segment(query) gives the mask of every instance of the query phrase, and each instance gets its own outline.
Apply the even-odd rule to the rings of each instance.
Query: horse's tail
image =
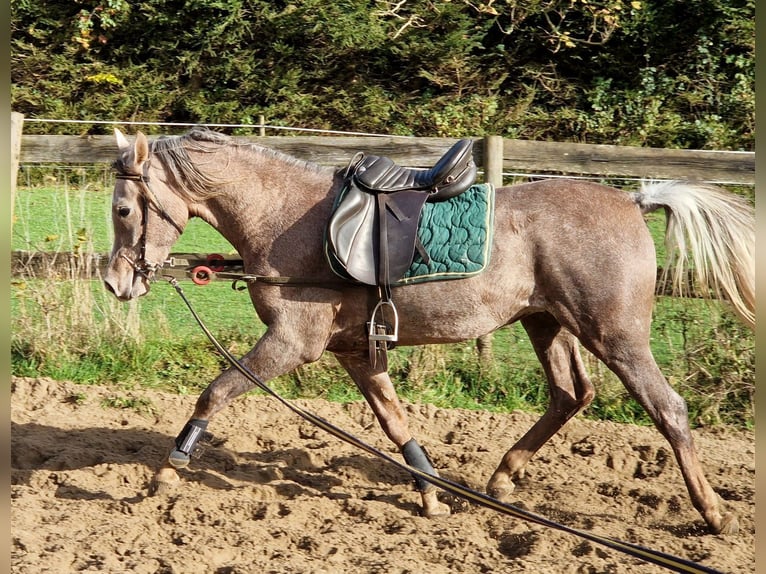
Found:
[[[667,223],[665,240],[667,255],[662,281],[670,280],[674,293],[680,295],[687,294],[686,281],[687,269],[693,273],[697,290],[704,296],[713,296],[730,301],[734,310],[749,327],[755,328],[755,223],[754,208],[747,199],[709,184],[677,181],[644,183],[640,191],[631,195],[645,214],[662,207],[666,209]]]

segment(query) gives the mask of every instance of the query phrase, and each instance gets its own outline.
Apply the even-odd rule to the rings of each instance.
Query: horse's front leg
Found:
[[[338,360],[355,382],[371,407],[386,435],[400,450],[406,462],[411,466],[432,475],[438,475],[424,450],[410,434],[407,417],[397,396],[393,385],[386,371],[374,368],[370,365],[368,355],[361,356],[337,355]],[[438,488],[425,480],[416,476],[415,480],[422,497],[423,515],[429,518],[451,514],[448,506],[438,501],[437,496]]]
[[[176,470],[188,465],[196,444],[203,434],[211,417],[231,403],[235,398],[252,389],[254,385],[235,369],[230,368],[217,377],[203,392],[198,399],[191,417],[175,440],[170,451],[153,477],[149,488],[150,494],[162,494],[181,480]],[[315,332],[298,334],[286,327],[270,327],[254,348],[242,358],[242,362],[264,382],[291,371],[304,364],[317,360],[325,349],[321,342],[326,341],[326,334],[314,336]],[[314,323],[314,327],[320,327],[322,322],[318,320]]]

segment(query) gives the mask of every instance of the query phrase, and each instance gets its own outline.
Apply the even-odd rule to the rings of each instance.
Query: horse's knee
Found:
[[[595,389],[591,386],[578,389],[574,395],[567,391],[559,388],[555,388],[551,390],[551,397],[549,410],[554,414],[567,420],[574,416],[590,404],[595,396]]]

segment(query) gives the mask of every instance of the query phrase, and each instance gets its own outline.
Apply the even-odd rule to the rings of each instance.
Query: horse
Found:
[[[656,252],[643,215],[658,209],[666,210],[668,252],[673,255],[671,280],[678,285],[692,270],[701,292],[721,297],[750,328],[755,322],[754,209],[748,200],[713,185],[691,182],[644,182],[639,191],[628,192],[584,180],[550,179],[497,188],[490,259],[484,272],[465,278],[393,287],[393,294],[400,317],[398,345],[426,345],[473,340],[520,320],[542,365],[549,389],[549,406],[536,423],[504,455],[485,486],[488,495],[506,502],[533,455],[570,419],[592,402],[596,393],[580,354],[580,344],[608,367],[646,411],[672,448],[693,504],[712,533],[732,533],[738,530],[738,518],[728,510],[707,481],[692,439],[685,401],[668,383],[652,356],[649,340],[657,277]],[[298,277],[311,279],[285,287],[262,280],[247,283],[255,312],[268,329],[253,348],[242,357],[242,362],[265,382],[332,353],[357,385],[383,429],[411,467],[438,475],[427,455],[408,429],[408,420],[384,364],[371,364],[365,323],[369,319],[371,286],[340,280],[328,266],[323,247],[324,232],[344,177],[341,169],[314,164],[245,140],[197,126],[180,136],[162,136],[151,141],[139,131],[132,142],[115,128],[118,151],[112,206],[114,243],[103,277],[106,289],[124,302],[145,295],[190,218],[199,217],[220,232],[240,254],[246,273],[264,277]],[[179,469],[188,464],[190,451],[212,417],[253,386],[239,371],[229,368],[216,377],[198,397],[192,414],[151,479],[150,494],[160,494],[180,483]],[[417,482],[424,517],[447,516],[451,509],[437,498],[437,488],[423,480]]]

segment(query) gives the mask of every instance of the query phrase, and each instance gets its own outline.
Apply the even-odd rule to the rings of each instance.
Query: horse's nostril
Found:
[[[115,295],[117,295],[116,294],[113,287],[108,281],[104,281],[105,288],[111,293]]]

